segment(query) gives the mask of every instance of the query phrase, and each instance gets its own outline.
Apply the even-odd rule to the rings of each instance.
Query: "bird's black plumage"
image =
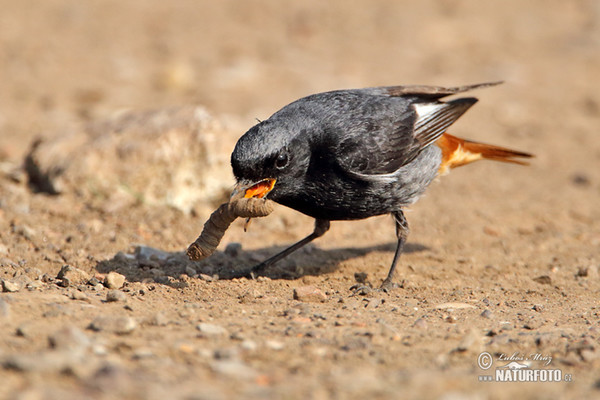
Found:
[[[254,126],[238,141],[231,158],[234,174],[238,180],[255,181],[266,178],[274,178],[278,180],[268,198],[316,218],[332,220],[360,219],[396,211],[414,202],[436,175],[440,160],[439,149],[429,147],[462,113],[476,101],[473,97],[447,102],[440,102],[427,92],[423,95],[413,92],[399,95],[401,87],[333,91],[312,95],[293,102],[266,120]],[[287,165],[275,165],[278,157],[287,158]],[[427,112],[420,115],[418,111],[423,105]]]
[[[265,179],[275,179],[275,185],[268,194],[268,198],[317,219],[315,232],[293,248],[267,261],[259,270],[325,232],[329,226],[328,221],[360,219],[390,213],[395,216],[399,243],[389,280],[409,229],[401,209],[415,202],[437,175],[442,159],[440,147],[431,145],[477,100],[471,97],[442,102],[443,97],[476,88],[493,85],[493,83],[452,88],[421,86],[401,86],[332,91],[308,96],[289,104],[264,121],[256,125],[240,138],[231,156],[233,171],[239,185],[246,186]]]

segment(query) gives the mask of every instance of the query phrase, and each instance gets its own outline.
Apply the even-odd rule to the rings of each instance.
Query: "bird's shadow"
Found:
[[[219,279],[232,279],[240,276],[240,271],[247,270],[254,265],[285,249],[287,246],[274,246],[253,250],[243,251],[231,245],[224,251],[217,251],[212,256],[200,261],[190,261],[184,251],[169,252],[146,246],[136,246],[133,253],[120,252],[110,259],[99,261],[96,268],[100,273],[118,272],[126,276],[129,282],[155,282],[176,287],[183,287],[187,285],[185,276],[194,277],[201,274],[204,279],[215,277]],[[374,246],[322,249],[313,244],[309,244],[276,263],[260,275],[275,279],[296,279],[303,276],[327,274],[336,270],[343,261],[375,252],[390,252],[390,263],[397,243],[388,243]],[[406,243],[402,253],[410,253],[428,250],[426,246],[416,243]]]

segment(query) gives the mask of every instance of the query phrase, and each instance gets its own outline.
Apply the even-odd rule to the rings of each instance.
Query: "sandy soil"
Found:
[[[412,2],[128,1],[45,1],[2,1],[0,17],[0,269],[0,398],[17,399],[150,398],[220,399],[237,398],[336,399],[349,398],[436,398],[451,399],[590,398],[599,396],[600,140],[600,5],[596,1]],[[434,184],[407,215],[412,231],[401,265],[401,287],[391,293],[373,292],[353,295],[350,287],[362,278],[377,286],[385,276],[395,248],[393,224],[389,217],[335,223],[325,237],[280,264],[281,269],[258,279],[213,279],[211,275],[257,262],[312,231],[312,219],[280,206],[269,217],[255,220],[246,234],[240,220],[232,226],[214,258],[193,265],[181,253],[195,238],[216,202],[214,192],[185,210],[166,201],[119,201],[84,187],[69,186],[57,196],[33,192],[21,167],[34,138],[62,138],[70,132],[85,132],[125,113],[201,104],[220,125],[216,146],[208,148],[218,160],[226,160],[237,138],[249,127],[300,96],[329,89],[397,84],[454,85],[504,79],[505,85],[476,92],[481,101],[451,129],[455,135],[536,153],[530,167],[481,162],[455,171]],[[511,355],[528,357],[531,369],[560,369],[562,382],[517,383],[481,382],[479,378],[508,363]],[[123,165],[134,165],[142,172],[154,167],[145,159],[136,164],[125,155],[120,161],[100,163],[96,171],[128,178]],[[490,353],[494,365],[487,371],[477,365],[481,352]],[[210,175],[227,188],[233,184],[229,171]],[[160,186],[167,173],[168,164],[147,183]],[[307,286],[317,292],[294,300],[294,289],[301,293]]]

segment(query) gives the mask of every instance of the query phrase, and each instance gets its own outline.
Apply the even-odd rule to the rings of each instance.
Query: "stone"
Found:
[[[57,350],[76,351],[81,351],[85,350],[91,346],[91,342],[84,332],[78,328],[73,326],[65,326],[48,337],[49,343],[52,348]]]
[[[161,312],[158,312],[151,316],[148,322],[150,325],[157,326],[166,326],[169,322],[168,318]]]
[[[420,329],[426,329],[428,325],[425,319],[421,318],[419,318],[414,322],[413,327]]]
[[[114,333],[119,334],[127,334],[132,332],[137,326],[136,321],[132,318],[128,316],[101,315],[97,317],[93,320],[88,328],[97,331],[105,331]]]
[[[69,297],[74,300],[78,300],[86,302],[91,302],[90,298],[84,293],[77,290],[71,292]]]
[[[135,255],[136,259],[140,259],[165,261],[170,255],[170,253],[162,250],[146,246],[136,246],[135,251]]]
[[[20,284],[16,282],[9,280],[2,280],[2,288],[4,292],[8,292],[10,293],[14,292],[18,292],[21,288]]]
[[[273,350],[278,351],[283,350],[285,346],[283,342],[278,341],[274,340],[268,340],[265,342],[265,346],[270,349]]]
[[[106,276],[104,282],[104,284],[107,288],[112,289],[119,289],[124,285],[126,277],[114,271],[110,271]]]
[[[113,289],[114,290],[109,290],[106,297],[106,301],[109,302],[127,301],[127,295],[123,292],[119,290]]]
[[[240,379],[252,380],[256,378],[257,372],[249,366],[245,364],[238,360],[217,360],[210,365],[214,372],[237,380]]]
[[[72,266],[68,265],[64,265],[59,272],[55,278],[64,281],[69,281],[67,286],[72,285],[84,284],[88,282],[90,278],[89,274],[82,270]]]
[[[216,336],[224,336],[228,335],[228,334],[227,330],[223,327],[218,325],[207,323],[199,323],[196,328],[200,331],[202,335],[211,337]]]
[[[493,318],[494,315],[493,314],[490,310],[486,309],[479,315],[484,318],[489,319]]]
[[[541,275],[543,276],[540,276],[532,279],[536,282],[540,284],[545,284],[550,285],[552,284],[552,280],[550,276],[545,275]]]
[[[294,289],[293,294],[293,299],[304,302],[323,302],[327,300],[327,296],[318,288],[314,286],[302,286]]]

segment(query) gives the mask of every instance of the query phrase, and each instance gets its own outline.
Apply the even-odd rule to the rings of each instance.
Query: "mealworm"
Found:
[[[231,223],[238,217],[248,218],[257,217],[263,217],[269,215],[273,210],[273,202],[267,199],[255,198],[242,198],[225,203],[212,213],[209,219],[204,225],[203,230],[199,237],[189,246],[186,253],[191,260],[201,260],[213,254]]]

